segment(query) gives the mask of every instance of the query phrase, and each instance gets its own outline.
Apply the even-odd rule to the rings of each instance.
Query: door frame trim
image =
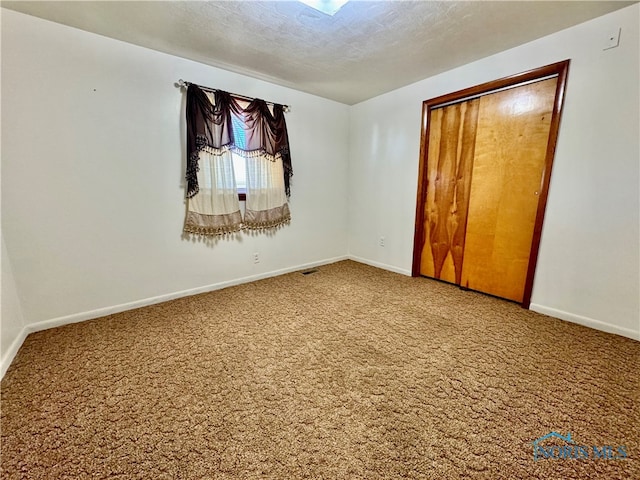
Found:
[[[412,277],[420,276],[420,267],[422,251],[425,242],[424,221],[424,211],[427,195],[427,166],[429,146],[428,141],[430,133],[429,119],[431,111],[444,105],[465,101],[471,97],[476,97],[507,88],[513,88],[522,84],[540,80],[554,76],[558,78],[545,159],[545,163],[534,228],[523,298],[522,307],[529,309],[535,271],[539,250],[543,223],[552,169],[564,100],[570,59],[559,62],[478,85],[423,101],[419,166],[414,238]]]

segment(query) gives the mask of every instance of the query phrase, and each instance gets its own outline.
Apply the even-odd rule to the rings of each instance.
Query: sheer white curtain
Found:
[[[184,232],[202,235],[217,235],[230,233],[238,231],[242,228],[242,220],[236,184],[232,154],[230,150],[213,153],[204,149],[199,152],[199,169],[197,176],[199,187],[199,192],[188,200],[188,206]]]
[[[247,188],[244,226],[248,229],[260,229],[276,227],[289,222],[291,218],[286,194],[282,158],[278,155],[273,161],[265,155],[251,157],[246,159],[247,166],[246,173]]]

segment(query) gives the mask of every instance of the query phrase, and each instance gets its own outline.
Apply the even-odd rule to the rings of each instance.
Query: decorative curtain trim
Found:
[[[273,162],[283,158],[280,152],[274,156],[269,154],[262,150],[248,151],[242,149],[232,145],[227,145],[221,148],[213,148],[207,145],[206,145],[197,152],[206,152],[213,155],[218,155],[218,156],[230,151],[239,155],[245,158],[256,158],[261,157]]]
[[[184,229],[185,233],[204,236],[217,236],[235,233],[244,230],[260,230],[273,229],[290,223],[291,217],[288,204],[268,210],[260,211],[247,210],[245,213],[245,220],[243,224],[240,211],[233,214],[217,215],[208,215],[196,213],[191,211],[187,213]]]
[[[227,92],[216,90],[214,94],[215,105],[211,103],[206,93],[195,84],[189,84],[187,94],[186,118],[187,124],[187,164],[186,168],[187,198],[191,198],[199,192],[197,173],[199,169],[199,152],[206,148],[216,151],[221,151],[226,147],[242,150],[247,153],[262,152],[271,158],[282,158],[285,189],[286,196],[290,196],[290,178],[293,173],[284,110],[282,105],[274,104],[272,115],[265,100],[253,99],[245,109]],[[232,115],[241,120],[244,135],[234,131]],[[236,143],[236,138],[244,137],[243,148]]]
[[[198,235],[209,236],[230,234],[242,230],[242,217],[240,211],[231,214],[215,215],[207,215],[194,212],[188,210],[185,222],[184,232]]]
[[[290,212],[288,204],[285,203],[281,206],[266,210],[256,211],[248,209],[245,212],[243,228],[250,230],[259,230],[275,228],[290,222],[291,218]]]

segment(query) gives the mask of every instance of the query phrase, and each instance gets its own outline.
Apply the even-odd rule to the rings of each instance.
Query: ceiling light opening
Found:
[[[327,15],[332,16],[336,14],[349,0],[299,0],[303,3]]]

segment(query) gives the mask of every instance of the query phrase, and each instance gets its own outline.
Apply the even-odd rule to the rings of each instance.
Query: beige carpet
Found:
[[[1,457],[2,479],[392,479],[640,479],[640,342],[538,315],[507,302],[426,279],[413,279],[352,262],[339,262],[308,276],[296,273],[29,335],[2,382]],[[553,431],[570,436],[577,446],[625,448],[627,459],[589,458],[533,459],[533,441]]]

